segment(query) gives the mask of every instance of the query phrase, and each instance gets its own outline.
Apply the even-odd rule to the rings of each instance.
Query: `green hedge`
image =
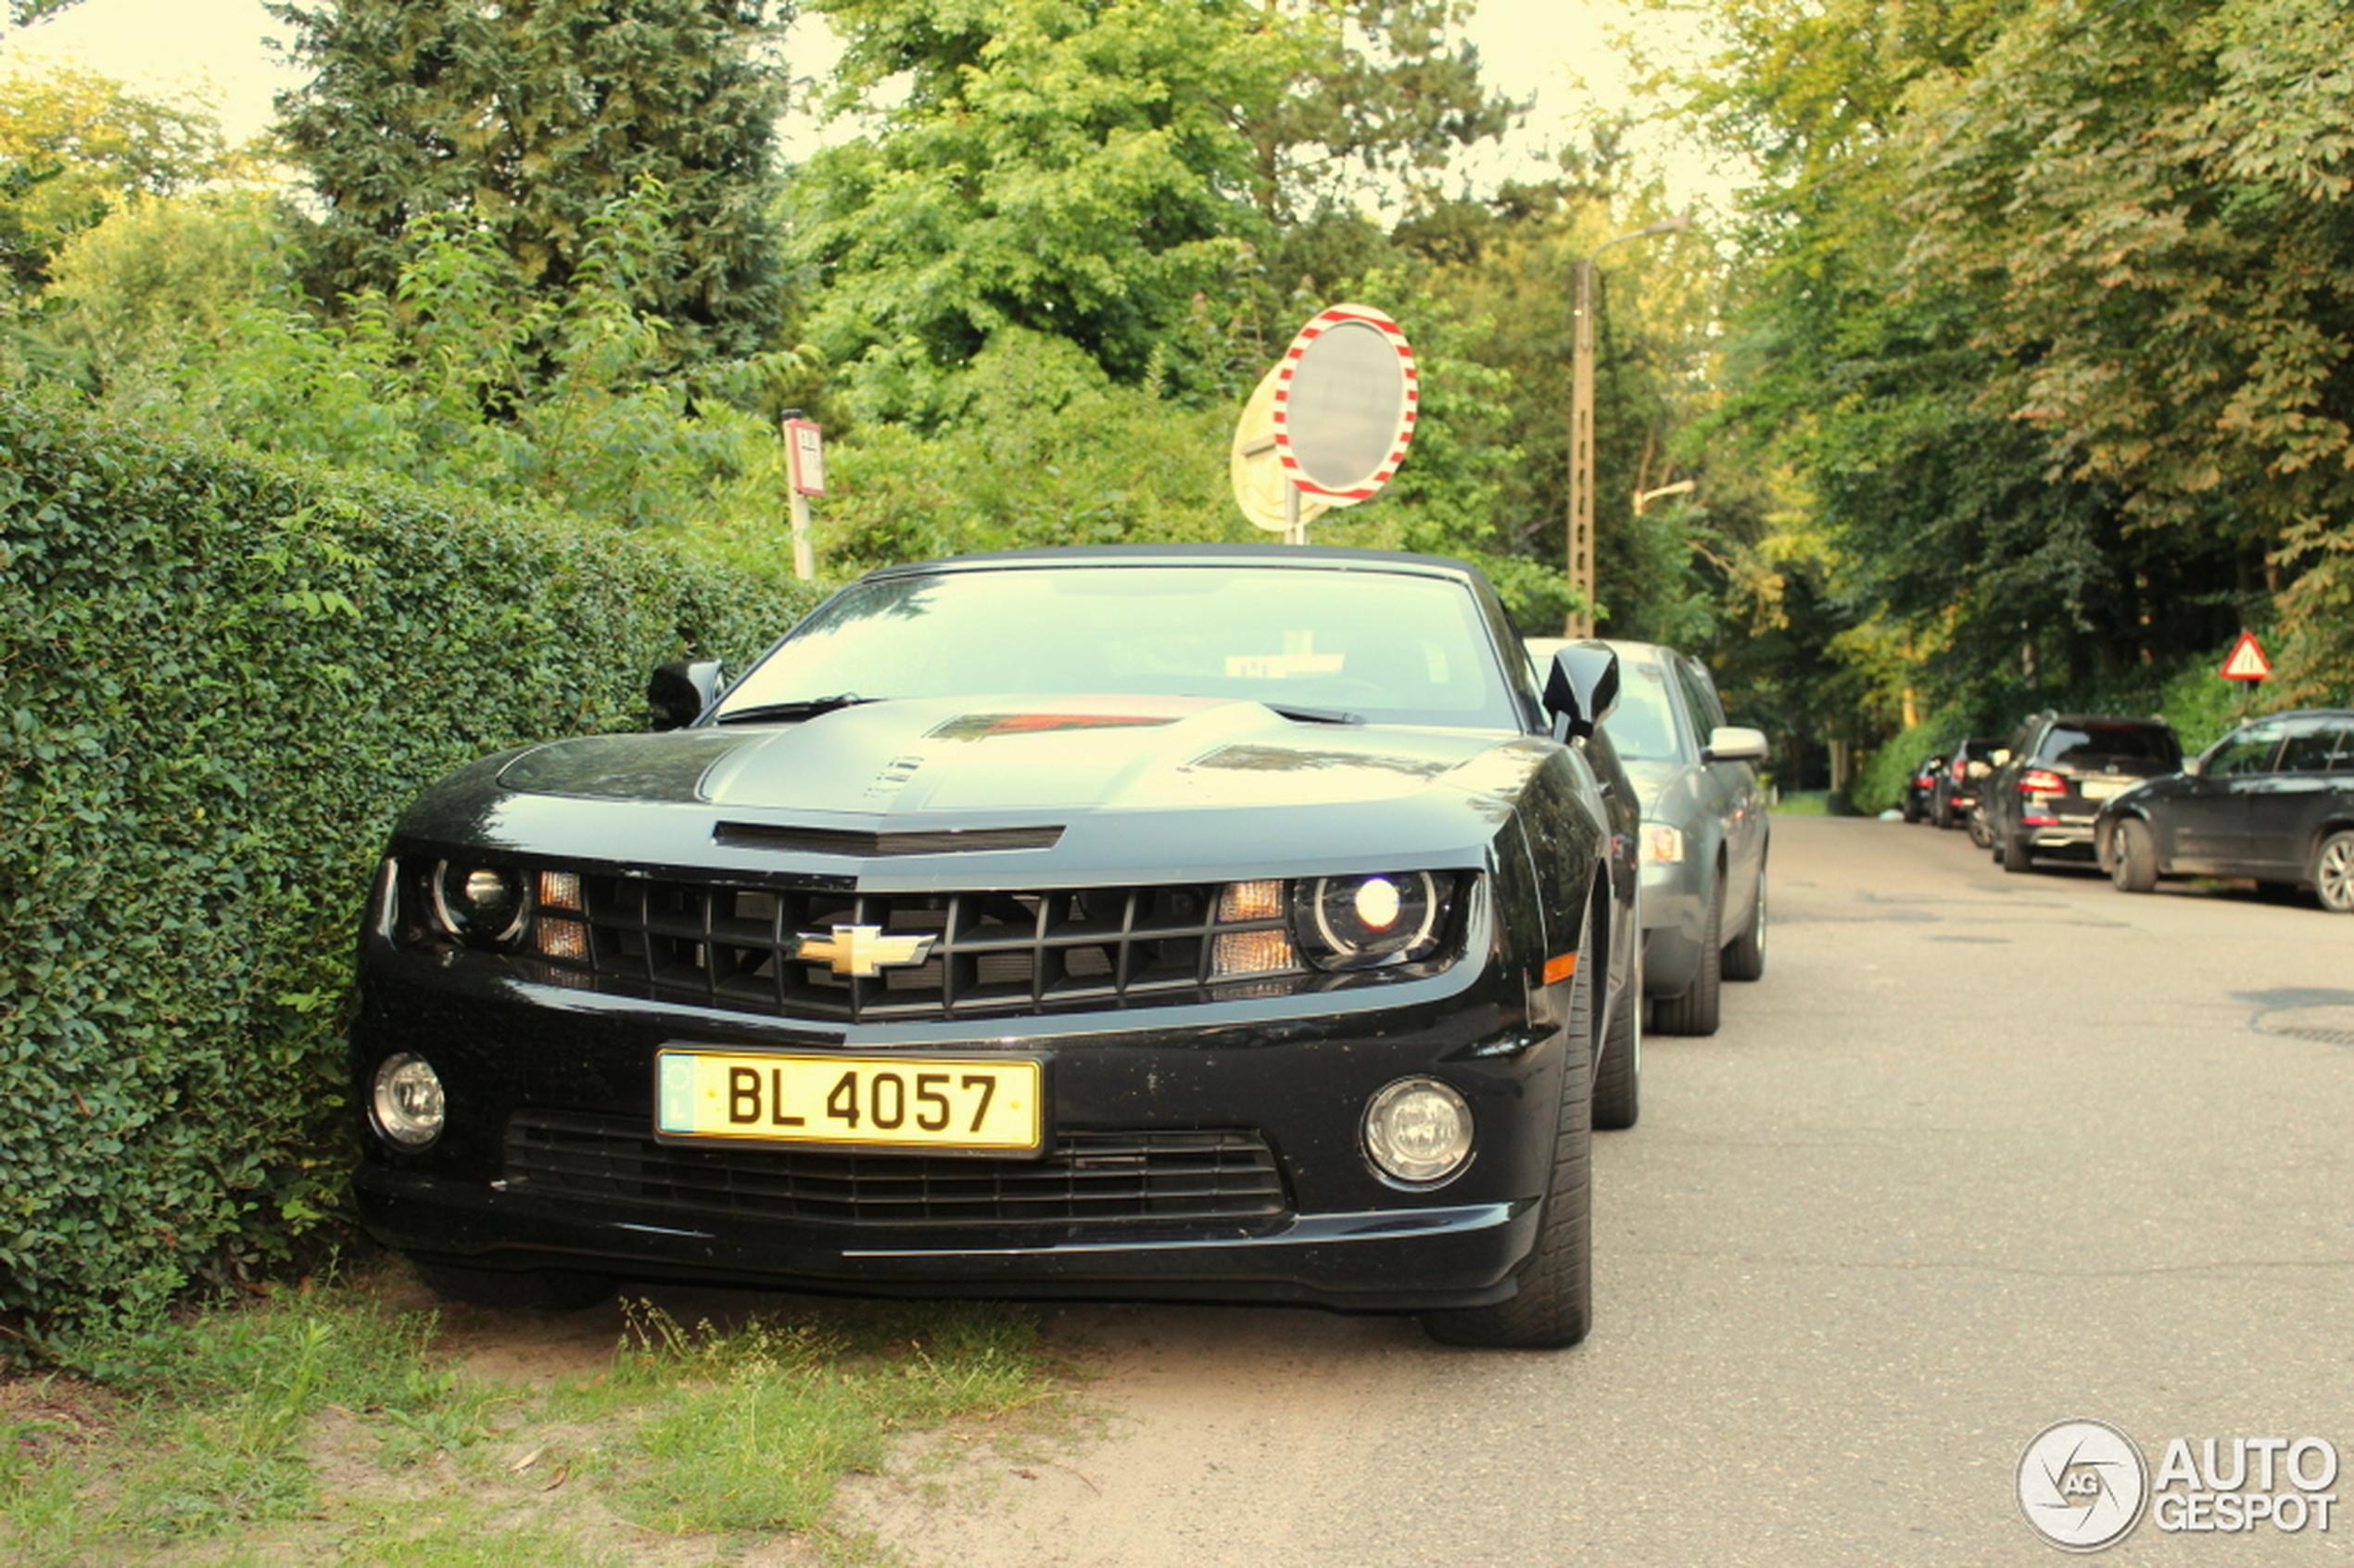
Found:
[[[234,450],[167,444],[93,422],[72,408],[0,393],[0,1308],[8,1333],[39,1338],[91,1321],[148,1314],[197,1281],[234,1279],[285,1258],[338,1211],[350,1145],[341,1074],[344,1000],[362,891],[393,815],[422,785],[467,757],[538,737],[640,724],[646,671],[687,651],[740,661],[757,651],[808,601],[808,590],[730,575],[621,537],[557,529],[381,482],[304,471]]]

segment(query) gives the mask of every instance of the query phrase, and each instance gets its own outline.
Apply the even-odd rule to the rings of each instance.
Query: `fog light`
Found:
[[[444,1089],[437,1072],[423,1057],[403,1052],[387,1058],[379,1066],[373,1083],[372,1105],[375,1125],[386,1139],[404,1147],[418,1148],[434,1142],[443,1129],[446,1119]]]
[[[1398,1081],[1380,1091],[1369,1103],[1363,1121],[1366,1150],[1380,1172],[1399,1182],[1421,1186],[1435,1185],[1456,1175],[1469,1160],[1473,1143],[1473,1118],[1467,1102],[1452,1088],[1432,1079],[1417,1078]]]

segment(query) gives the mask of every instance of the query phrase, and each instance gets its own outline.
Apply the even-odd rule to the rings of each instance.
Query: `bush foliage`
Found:
[[[196,1280],[229,1280],[288,1257],[337,1209],[348,1153],[340,1035],[355,918],[380,841],[405,798],[465,757],[538,738],[641,723],[644,672],[682,652],[749,657],[805,605],[808,590],[702,566],[618,534],[559,530],[386,481],[311,472],[228,447],[171,443],[101,424],[64,405],[0,393],[0,1315],[36,1338],[153,1309]]]

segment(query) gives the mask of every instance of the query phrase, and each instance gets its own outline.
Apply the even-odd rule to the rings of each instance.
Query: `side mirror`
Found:
[[[2184,760],[2181,771],[2188,776],[2196,777],[2203,775],[2205,757],[2201,756],[2193,756]]]
[[[1555,651],[1542,700],[1548,712],[1554,715],[1556,737],[1564,740],[1581,740],[1593,734],[1617,704],[1620,684],[1618,658],[1614,651],[1598,642],[1574,642]]]
[[[661,665],[651,675],[646,694],[652,712],[649,715],[650,727],[657,731],[679,728],[692,724],[717,699],[722,684],[722,666],[717,661],[677,661]]]
[[[1767,759],[1770,748],[1767,737],[1760,730],[1747,727],[1718,726],[1712,729],[1702,754],[1702,762],[1761,762]]]

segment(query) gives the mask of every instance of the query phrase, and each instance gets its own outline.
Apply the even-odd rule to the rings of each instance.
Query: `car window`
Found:
[[[1709,730],[1725,723],[1723,708],[1712,683],[1704,672],[1690,664],[1679,662],[1675,667],[1676,678],[1685,693],[1687,708],[1699,733],[1695,739],[1705,745]]]
[[[2170,731],[2147,725],[2090,723],[2081,726],[2056,724],[2044,738],[2040,755],[2049,765],[2095,769],[2114,762],[2159,762],[2171,768],[2179,759],[2179,747]]]
[[[2253,725],[2225,737],[2210,749],[2201,765],[2202,775],[2211,778],[2242,777],[2273,771],[2273,754],[2278,751],[2284,727],[2276,722]]]
[[[1680,761],[1691,755],[1690,744],[1682,738],[1668,691],[1666,672],[1658,664],[1622,659],[1619,703],[1606,722],[1616,752],[1623,760]]]
[[[2293,726],[2278,765],[2280,771],[2303,773],[2354,772],[2354,720],[2323,719],[2304,721]]]
[[[862,699],[1100,695],[1183,695],[1344,710],[1375,721],[1521,727],[1475,596],[1459,580],[1405,573],[1213,565],[1117,565],[1098,562],[892,576],[855,584],[828,602],[729,693],[718,714],[854,693]]]

